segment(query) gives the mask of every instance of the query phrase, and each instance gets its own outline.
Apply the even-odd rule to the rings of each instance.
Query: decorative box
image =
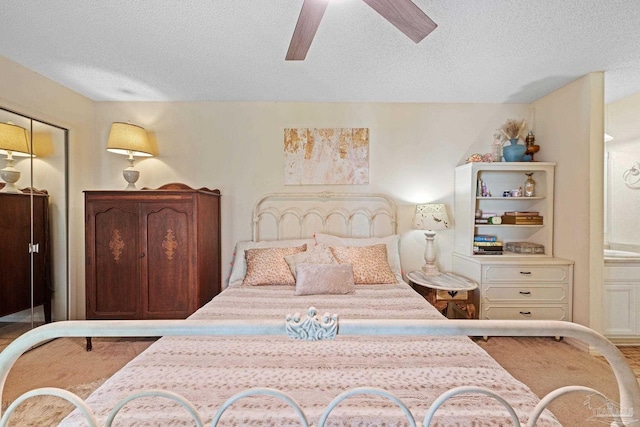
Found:
[[[527,242],[506,242],[506,250],[512,252],[516,253],[529,254],[544,254],[544,245],[535,243]]]

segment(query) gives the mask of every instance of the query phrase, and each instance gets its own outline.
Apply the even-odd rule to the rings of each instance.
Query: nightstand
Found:
[[[435,307],[449,318],[466,318],[471,319],[475,317],[476,309],[472,299],[473,294],[472,291],[478,287],[477,283],[460,276],[450,273],[442,273],[438,275],[426,275],[421,271],[412,271],[406,275],[413,285],[417,285],[413,288],[423,296]]]

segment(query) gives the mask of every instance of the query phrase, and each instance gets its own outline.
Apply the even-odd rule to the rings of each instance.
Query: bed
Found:
[[[109,425],[115,417],[117,426],[224,425],[296,426],[300,425],[361,426],[431,425],[436,426],[496,426],[532,423],[540,427],[561,425],[545,407],[550,400],[565,393],[577,391],[596,393],[583,387],[567,387],[541,399],[499,365],[467,336],[512,335],[570,336],[587,341],[609,359],[619,383],[622,407],[610,417],[631,421],[634,409],[640,408],[638,383],[616,348],[594,332],[575,324],[556,322],[448,320],[403,281],[400,266],[395,203],[385,196],[365,194],[291,194],[268,195],[256,203],[252,215],[252,241],[238,242],[228,288],[186,320],[59,322],[39,328],[0,356],[0,385],[4,384],[6,371],[27,346],[51,336],[163,336],[83,401],[58,389],[35,390],[30,396],[46,392],[69,399],[79,407],[60,424],[79,427],[88,419],[97,426]],[[293,283],[281,284],[282,261],[293,277]],[[327,247],[338,263],[322,262]]]

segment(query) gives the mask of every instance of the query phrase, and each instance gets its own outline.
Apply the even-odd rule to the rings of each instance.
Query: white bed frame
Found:
[[[257,201],[253,209],[252,222],[252,241],[311,238],[317,231],[347,237],[370,237],[397,234],[397,211],[395,201],[382,194],[341,193],[321,192],[319,193],[274,193],[266,195]]]
[[[619,405],[609,401],[612,412],[594,414],[598,421],[617,426],[631,425],[640,422],[640,387],[624,356],[611,342],[591,329],[569,322],[551,321],[427,320],[361,320],[339,319],[338,315],[323,314],[320,318],[312,307],[306,315],[283,313],[282,320],[241,321],[237,320],[200,321],[196,320],[100,321],[68,321],[51,323],[27,332],[15,340],[0,353],[0,397],[10,370],[19,357],[32,347],[57,337],[118,337],[287,335],[293,339],[319,340],[332,338],[337,335],[486,336],[510,336],[567,337],[583,341],[604,356],[611,366],[618,384],[620,399]],[[315,231],[362,237],[396,233],[396,207],[392,200],[383,195],[334,193],[303,194],[287,193],[266,196],[256,203],[253,213],[253,240],[259,240],[271,235],[276,239],[308,237]],[[20,403],[34,396],[43,395],[57,396],[74,404],[84,415],[90,426],[99,426],[98,421],[86,403],[76,395],[65,390],[50,387],[32,390],[17,398],[0,418],[0,427],[6,426],[11,414]],[[171,399],[181,404],[198,427],[205,425],[193,404],[171,391],[149,390],[134,394],[126,398],[112,410],[104,425],[109,427],[120,409],[133,399],[148,396]],[[439,407],[449,398],[462,393],[478,393],[490,396],[499,401],[510,415],[515,426],[521,426],[514,411],[508,402],[487,388],[478,387],[458,387],[444,393],[434,401],[422,423],[426,427]],[[384,390],[376,388],[355,388],[335,397],[322,414],[318,426],[323,426],[334,408],[343,400],[357,394],[375,394],[391,400],[401,408],[411,426],[416,426],[417,422],[402,401]],[[297,414],[303,427],[309,425],[303,409],[291,397],[280,391],[271,389],[251,389],[233,396],[220,407],[211,424],[215,427],[225,410],[236,401],[248,396],[260,394],[274,396],[288,403]],[[528,425],[533,427],[538,417],[551,402],[564,395],[578,392],[607,398],[597,391],[583,386],[566,386],[553,391],[543,397],[529,417]],[[356,208],[345,207],[356,202]]]
[[[554,321],[540,321],[438,320],[359,320],[339,319],[337,326],[339,335],[400,335],[423,336],[458,335],[467,336],[533,336],[548,337],[563,336],[580,340],[592,346],[604,356],[611,366],[618,384],[620,401],[613,414],[600,414],[601,420],[616,421],[610,425],[624,426],[637,422],[640,411],[640,391],[635,375],[618,349],[603,336],[583,326],[568,322]],[[57,337],[144,337],[167,336],[217,336],[284,335],[288,328],[283,315],[283,320],[239,321],[158,320],[154,321],[70,321],[56,322],[39,327],[20,336],[0,353],[0,391],[4,386],[10,369],[22,354],[34,346]],[[11,412],[21,403],[32,396],[45,395],[57,396],[69,401],[82,411],[91,427],[100,425],[88,406],[76,394],[57,388],[40,388],[25,393],[14,401],[0,419],[0,427],[6,426]],[[192,404],[180,396],[167,391],[150,390],[131,395],[114,408],[105,426],[110,426],[117,413],[128,401],[145,396],[155,396],[172,399],[181,404],[199,426],[205,425]],[[511,414],[515,426],[520,426],[513,410],[506,401],[482,386],[455,388],[440,396],[431,407],[423,423],[427,427],[432,417],[442,403],[452,396],[462,393],[482,393],[493,397],[500,401]],[[211,426],[216,426],[219,418],[230,405],[237,400],[253,394],[267,394],[281,398],[296,410],[303,426],[309,425],[303,411],[290,396],[276,390],[266,389],[251,389],[232,397],[221,406]],[[578,392],[605,397],[597,391],[583,386],[566,386],[553,391],[544,397],[530,415],[528,425],[533,427],[539,415],[552,401],[566,394]],[[411,414],[400,400],[380,389],[358,388],[340,394],[326,409],[321,420],[325,420],[339,402],[355,394],[370,393],[377,394],[396,402],[403,410],[411,427],[417,425]],[[317,326],[325,323],[324,319],[302,317],[298,323],[309,323]]]

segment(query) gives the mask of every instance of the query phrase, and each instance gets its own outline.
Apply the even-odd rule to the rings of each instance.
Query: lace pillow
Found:
[[[331,251],[340,264],[353,264],[354,280],[356,284],[385,284],[397,282],[396,276],[392,272],[387,259],[387,247],[384,243],[375,245],[360,247],[346,246],[330,247]]]
[[[308,248],[307,251],[299,253],[293,255],[285,256],[285,260],[289,266],[295,279],[297,276],[296,267],[300,264],[304,263],[311,264],[337,264],[338,262],[327,245],[315,245]]]
[[[295,295],[348,294],[353,294],[355,291],[353,268],[350,264],[320,264],[300,263],[297,267],[297,275]]]
[[[302,244],[315,245],[315,239],[296,239],[294,240],[266,241],[241,241],[236,244],[236,247],[233,255],[234,259],[232,264],[232,268],[228,282],[230,286],[239,286],[246,275],[246,268],[247,270],[245,251],[249,249],[260,248],[283,247],[290,247],[301,246]]]
[[[302,252],[306,250],[307,244],[298,247],[278,248],[263,248],[247,249],[245,253],[247,269],[246,274],[243,281],[243,285],[251,286],[262,285],[295,285],[295,281],[287,263],[285,262],[284,257],[293,254]]]
[[[387,283],[394,283],[402,280],[402,275],[400,258],[399,253],[399,235],[389,235],[384,237],[354,238],[341,237],[322,233],[315,233],[315,239],[317,244],[323,244],[331,247],[344,246],[349,246],[358,247],[375,245],[384,243],[387,247],[387,256],[388,264],[392,272],[396,275],[396,280]]]

